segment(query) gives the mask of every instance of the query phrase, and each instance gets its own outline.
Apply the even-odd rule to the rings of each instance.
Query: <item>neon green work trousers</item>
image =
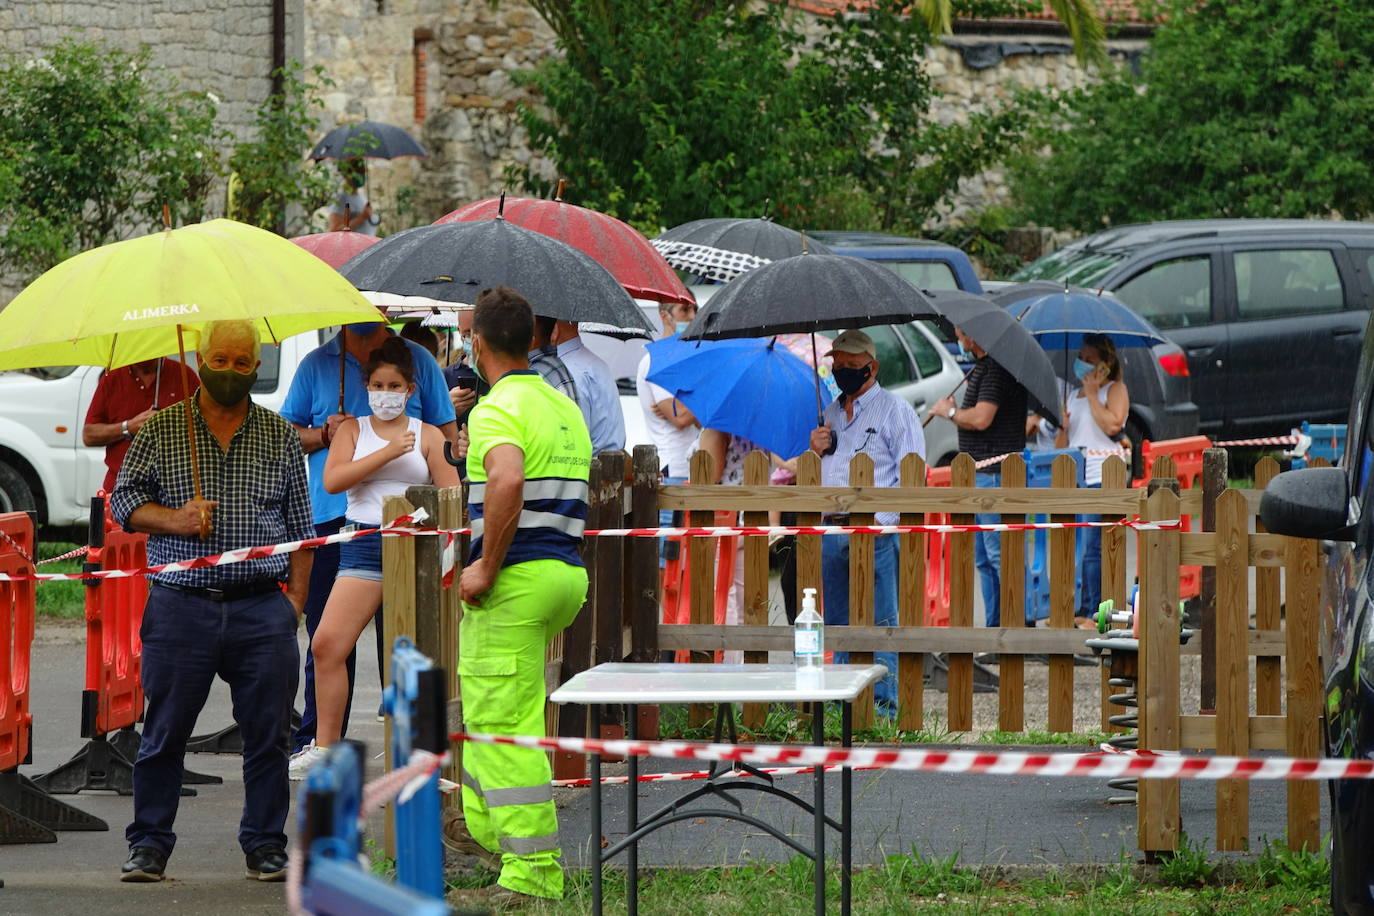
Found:
[[[522,562],[502,569],[479,607],[465,604],[459,631],[459,671],[465,728],[470,732],[543,736],[545,732],[545,652],[550,641],[573,620],[586,599],[588,580],[586,569],[551,559]],[[564,889],[548,755],[542,750],[473,743],[463,747],[461,790],[466,826],[475,840],[485,848],[502,853],[501,886],[524,894],[560,899]]]

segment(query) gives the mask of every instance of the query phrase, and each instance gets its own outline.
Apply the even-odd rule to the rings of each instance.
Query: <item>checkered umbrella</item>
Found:
[[[705,279],[721,282],[729,282],[752,269],[770,263],[769,259],[695,243],[675,241],[666,241],[660,238],[650,242],[672,267]]]

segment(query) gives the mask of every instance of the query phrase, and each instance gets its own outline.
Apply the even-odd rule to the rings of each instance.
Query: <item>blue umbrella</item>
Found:
[[[809,446],[809,434],[816,424],[816,383],[813,369],[786,348],[769,339],[739,338],[715,341],[683,341],[676,336],[648,343],[649,362],[648,380],[670,392],[690,409],[704,427],[715,429],[748,439],[788,460],[800,454]],[[823,387],[820,396],[823,405],[832,399]]]
[[[1105,334],[1118,347],[1148,347],[1168,341],[1151,324],[1112,296],[1070,291],[1036,295],[1009,305],[1008,311],[1037,338],[1046,350],[1076,350],[1082,345],[1084,336],[1090,334]]]

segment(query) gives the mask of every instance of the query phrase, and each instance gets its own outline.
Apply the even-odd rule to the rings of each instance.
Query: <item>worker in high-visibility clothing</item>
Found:
[[[513,290],[498,286],[479,295],[474,312],[472,353],[475,369],[493,386],[469,414],[467,465],[472,534],[472,553],[458,583],[465,608],[459,631],[459,670],[465,728],[472,732],[540,736],[544,734],[546,646],[573,619],[585,601],[589,581],[580,551],[587,509],[591,441],[579,407],[528,367],[526,356],[534,327],[529,304]],[[564,887],[548,756],[542,750],[469,743],[464,749],[461,786],[466,832],[457,824],[445,828],[451,846],[495,864],[494,852],[500,854],[500,876],[487,901],[507,908],[538,898],[561,898]]]

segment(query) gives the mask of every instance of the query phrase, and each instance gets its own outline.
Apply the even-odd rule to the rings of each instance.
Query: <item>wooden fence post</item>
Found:
[[[622,604],[624,597],[623,557],[626,538],[597,537],[594,573],[594,643],[592,649],[592,665],[620,661],[623,655]],[[605,451],[598,456],[598,472],[591,482],[593,494],[592,505],[596,527],[606,529],[622,527],[624,518],[624,486],[627,457],[623,451]]]
[[[416,649],[438,663],[442,655],[442,636],[441,589],[443,545],[441,536],[424,536],[415,538],[415,624],[412,638]],[[406,499],[418,509],[423,509],[428,515],[424,525],[437,525],[439,516],[439,490],[432,485],[410,486],[406,491]],[[394,635],[388,631],[387,637],[394,640]]]
[[[686,539],[690,569],[689,594],[690,622],[695,625],[714,624],[715,590],[715,569],[719,538],[696,537]],[[689,482],[696,487],[715,483],[716,479],[713,456],[705,450],[699,450],[690,459]],[[699,726],[709,721],[713,711],[709,705],[693,704],[689,709],[689,724]],[[714,525],[714,511],[693,511],[688,513],[688,527],[709,527]],[[695,663],[710,663],[715,659],[712,652],[695,650],[690,653],[689,660]]]
[[[904,628],[924,626],[926,536],[923,532],[899,535],[899,582],[898,601],[899,625]],[[899,698],[898,703],[898,725],[900,729],[914,731],[922,729],[924,724],[924,653],[901,653],[898,657]],[[926,481],[926,464],[918,454],[908,454],[902,459],[900,467],[900,486],[912,488],[924,488]],[[899,519],[901,525],[924,524],[924,513],[902,513]]]
[[[1127,567],[1127,530],[1121,527],[1103,528],[1102,535],[1102,597],[1113,601],[1114,609],[1128,610]],[[1130,489],[1129,469],[1119,456],[1110,456],[1102,465],[1102,490],[1124,492]],[[1101,729],[1105,732],[1122,731],[1126,729],[1111,724],[1109,718],[1117,713],[1109,700],[1114,691],[1110,683],[1110,666],[1103,665],[1100,670]],[[1117,516],[1104,516],[1104,520],[1116,520]]]
[[[1179,655],[1180,621],[1178,605],[1180,552],[1180,533],[1177,529],[1142,532],[1146,555],[1141,564],[1139,717],[1140,748],[1155,751],[1171,751],[1180,749]],[[1140,779],[1137,816],[1138,846],[1149,854],[1177,849],[1181,824],[1178,780]],[[1146,515],[1147,520],[1176,520],[1181,516],[1178,495],[1162,485],[1148,499]]]
[[[872,628],[875,621],[875,536],[871,534],[850,534],[849,539],[849,627]],[[849,483],[851,487],[873,487],[875,482],[872,458],[863,452],[852,457],[849,468]],[[854,703],[854,727],[859,730],[870,729],[874,723],[874,688],[866,688]],[[874,652],[849,652],[850,661],[855,664],[874,664]],[[873,525],[875,521],[872,513],[851,514],[851,524],[856,526]]]
[[[1068,630],[1074,628],[1076,571],[1075,564],[1075,529],[1053,529],[1049,533],[1050,589],[1050,609],[1049,626]],[[1070,655],[1049,655],[1048,726],[1051,732],[1072,732],[1074,727],[1074,658]],[[1057,489],[1077,489],[1077,464],[1069,455],[1059,455],[1052,464],[1052,486]],[[1051,516],[1051,522],[1074,522],[1076,516],[1056,514]]]
[[[1216,499],[1211,520],[1204,520],[1204,527],[1215,531],[1216,557],[1213,580],[1214,667],[1212,672],[1215,695],[1215,748],[1218,755],[1247,756],[1249,749],[1249,655],[1247,650],[1249,605],[1249,508],[1240,492],[1228,489]],[[1245,780],[1220,780],[1216,787],[1217,850],[1242,850],[1247,847],[1249,831],[1248,806],[1248,786]],[[1209,477],[1204,457],[1204,488]],[[1206,665],[1208,651],[1204,642],[1203,661]],[[1203,578],[1204,598],[1208,586]]]
[[[658,627],[661,620],[660,606],[662,578],[658,562],[661,538],[632,538],[629,543],[627,560],[629,584],[625,613],[631,633],[631,661],[645,663],[658,661]],[[652,445],[639,445],[634,448],[631,510],[629,523],[631,527],[659,527],[658,491],[661,469],[656,448]]]
[[[453,544],[453,585],[441,591],[441,643],[439,659],[446,673],[448,689],[448,733],[463,731],[461,711],[461,686],[457,671],[459,647],[458,633],[462,612],[462,604],[457,583],[466,559],[467,537],[456,537]],[[464,515],[464,503],[462,486],[439,489],[438,523],[441,528],[450,530],[463,527]],[[450,762],[443,770],[443,777],[458,783],[461,774],[462,742],[454,742],[450,748]],[[455,793],[441,793],[441,806],[461,808],[461,798]],[[546,733],[553,734],[551,717],[546,713]]]
[[[805,588],[816,588],[817,611],[823,611],[824,599],[822,584],[822,548],[820,535],[799,535],[796,539],[797,560],[796,564],[798,608],[803,598]],[[812,487],[821,485],[821,460],[816,453],[808,449],[797,458],[796,483],[797,487]],[[797,513],[797,526],[820,526],[822,516],[818,513]]]
[[[1282,625],[1281,604],[1281,569],[1276,566],[1255,568],[1255,626],[1258,631],[1279,631]],[[1256,713],[1261,716],[1282,714],[1282,692],[1281,659],[1275,656],[1264,656],[1256,658]],[[1255,470],[1255,487],[1262,491],[1279,472],[1278,462],[1272,456],[1266,456],[1257,463]],[[1257,517],[1255,523],[1256,532],[1261,533],[1267,530]]]
[[[1291,757],[1314,758],[1321,754],[1320,730],[1322,681],[1317,641],[1319,625],[1317,612],[1320,585],[1318,540],[1288,537],[1285,541],[1285,562],[1286,708],[1287,752]],[[1320,836],[1319,784],[1311,781],[1290,781],[1287,785],[1287,841],[1290,849],[1318,852]]]
[[[955,533],[950,536],[950,627],[973,627],[974,550],[973,533]],[[948,672],[947,727],[954,732],[969,732],[973,726],[973,668],[972,653],[951,653],[947,655]],[[973,488],[976,484],[975,462],[966,452],[955,457],[951,470],[951,488]],[[972,513],[951,514],[951,525],[972,525],[976,519]]]
[[[387,638],[393,642],[398,635],[414,636],[415,628],[415,542],[418,538],[399,536],[382,536],[383,600],[383,628]],[[398,517],[412,512],[414,507],[403,497],[387,497],[383,504],[383,523],[390,523]],[[388,806],[385,823],[384,844],[388,855],[395,856],[394,806]],[[386,771],[390,772],[395,767],[391,755],[392,719],[389,715],[384,722],[384,758]],[[388,647],[383,653],[383,681],[389,685],[392,676],[391,667],[392,653]]]
[[[1215,566],[1203,565],[1200,572],[1199,614],[1201,634],[1201,652],[1200,710],[1203,715],[1215,713],[1217,698],[1217,638],[1216,625],[1218,574]],[[1223,448],[1207,448],[1203,453],[1201,489],[1202,493],[1202,508],[1201,531],[1206,532],[1217,531],[1217,500],[1228,484],[1228,452]]]
[[[1026,535],[1024,531],[1007,531],[1000,535],[1001,627],[1006,628],[1023,628],[1025,621],[1025,563]],[[999,731],[1018,732],[1024,730],[1024,655],[999,653]],[[1004,490],[1023,489],[1026,484],[1026,470],[1024,458],[1020,454],[1007,457],[1000,465],[1000,485]],[[1026,521],[1023,516],[1010,521]]]
[[[769,597],[768,536],[745,536],[743,552],[744,574],[742,622],[745,626],[767,626],[769,622]],[[761,487],[769,485],[770,463],[765,452],[754,450],[746,456],[744,468],[744,485]],[[767,711],[767,704],[745,704],[743,711],[743,723],[752,728],[762,727]],[[769,525],[768,512],[745,512],[743,525],[763,527]],[[767,651],[751,651],[744,654],[745,663],[766,663],[768,659]]]

